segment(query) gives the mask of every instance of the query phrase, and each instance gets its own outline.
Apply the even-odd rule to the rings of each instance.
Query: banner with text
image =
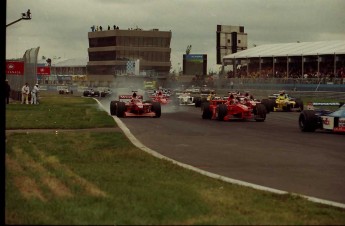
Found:
[[[24,62],[22,61],[6,61],[6,75],[24,75]]]

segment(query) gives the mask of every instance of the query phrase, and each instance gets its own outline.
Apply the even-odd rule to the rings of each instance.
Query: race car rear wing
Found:
[[[325,102],[311,102],[307,103],[307,108],[305,109],[311,110],[315,110],[315,108],[313,107],[318,106],[336,106],[340,108],[340,107],[344,105],[344,103],[342,102],[327,102],[329,103]]]
[[[132,95],[119,95],[119,100],[120,100],[123,99],[121,100],[126,99],[132,99]],[[143,95],[137,95],[136,98],[141,99],[143,99]]]
[[[338,106],[340,107],[345,103],[341,102],[336,102],[326,103],[318,102],[314,102],[313,104],[312,102],[313,106]]]

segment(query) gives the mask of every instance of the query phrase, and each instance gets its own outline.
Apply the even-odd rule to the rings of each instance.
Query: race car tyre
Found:
[[[317,126],[318,116],[315,115],[315,111],[311,110],[304,110],[300,113],[299,120],[299,127],[302,132],[313,132],[316,130]]]
[[[224,104],[219,104],[218,109],[218,114],[217,119],[220,121],[224,121],[224,118],[227,114],[227,106]]]
[[[210,104],[208,103],[204,103],[203,108],[202,120],[203,119],[211,119],[212,117],[212,113],[209,107],[210,107]]]
[[[271,110],[271,103],[269,99],[262,99],[261,102],[266,108],[266,112],[269,113]]]
[[[99,97],[100,96],[100,92],[99,91],[95,91],[94,93],[94,97],[95,96]]]
[[[270,112],[273,112],[274,111],[274,107],[276,107],[276,101],[272,99],[269,99],[270,103],[269,107],[270,105]]]
[[[202,97],[201,99],[201,103],[205,103],[208,102],[207,99],[208,98]]]
[[[83,93],[83,97],[84,95],[85,97],[89,95],[91,93],[88,91],[84,91]]]
[[[153,102],[152,105],[152,111],[156,113],[155,114],[154,118],[159,118],[161,115],[161,106],[159,102]]]
[[[111,101],[110,106],[110,114],[112,115],[116,115],[116,111],[117,103],[120,101]]]
[[[116,113],[117,117],[123,117],[125,116],[126,106],[124,102],[118,102],[117,105],[116,109]]]
[[[195,107],[201,107],[201,104],[202,102],[200,97],[195,97],[194,99]]]
[[[255,121],[260,122],[261,122],[265,121],[266,117],[266,108],[262,103],[261,105],[260,103],[256,105],[255,117]]]
[[[295,103],[295,108],[300,108],[299,112],[300,110],[300,112],[303,111],[304,107],[303,101],[299,99],[296,99],[295,101],[296,105]]]
[[[103,97],[107,96],[106,95],[105,92],[101,92],[100,96]]]

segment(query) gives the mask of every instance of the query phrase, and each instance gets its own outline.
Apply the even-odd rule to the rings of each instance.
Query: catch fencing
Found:
[[[14,74],[8,75],[7,73],[6,77],[11,87],[11,91],[10,96],[13,99],[17,100],[21,100],[21,89],[25,83],[29,83],[30,91],[37,82],[37,59],[40,46],[36,48],[32,48],[28,50],[27,49],[24,55],[23,54],[24,70],[24,74],[22,75],[12,75]]]

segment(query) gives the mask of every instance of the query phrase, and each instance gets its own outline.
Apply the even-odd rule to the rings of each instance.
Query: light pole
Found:
[[[16,23],[20,21],[21,20],[31,20],[31,13],[29,8],[26,13],[22,13],[21,15],[23,16],[21,18],[13,22],[6,25],[6,27],[7,27]]]

